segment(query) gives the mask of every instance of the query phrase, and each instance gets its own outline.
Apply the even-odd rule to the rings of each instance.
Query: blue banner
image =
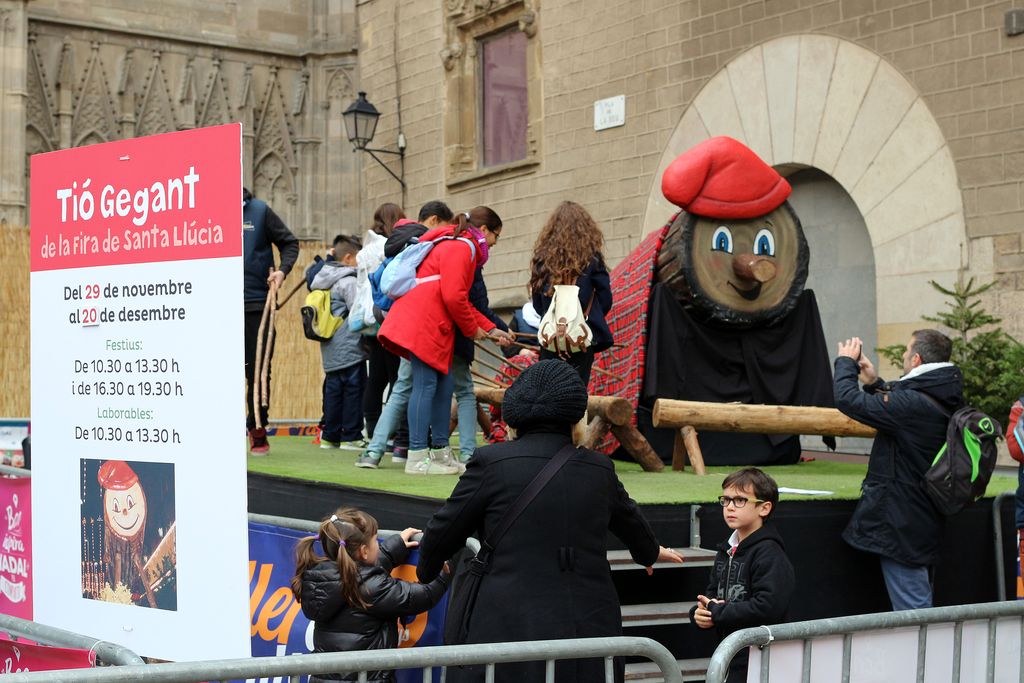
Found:
[[[249,522],[249,567],[252,656],[282,656],[312,652],[313,625],[303,614],[291,591],[290,582],[295,572],[295,547],[299,539],[309,535],[304,532],[268,525]],[[407,617],[399,625],[400,647],[442,645],[447,601],[446,597],[436,607],[426,613]],[[417,582],[415,574],[418,553],[414,550],[410,555],[408,562],[394,569],[391,576],[408,581]],[[397,683],[420,683],[423,679],[421,670],[397,671]],[[287,683],[287,679],[262,678],[249,679],[250,683]],[[440,682],[440,669],[434,669],[433,676],[435,683]],[[302,676],[301,683],[306,683],[308,677]]]

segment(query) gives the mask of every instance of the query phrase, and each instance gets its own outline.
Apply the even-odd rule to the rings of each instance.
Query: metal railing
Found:
[[[6,615],[0,614],[0,631],[9,634],[13,639],[22,638],[46,645],[87,650],[94,653],[100,661],[106,664],[118,666],[143,665],[144,661],[139,655],[123,646],[50,626]]]
[[[997,599],[1002,601],[1007,599],[1006,588],[1006,580],[1004,562],[1002,522],[1001,504],[1003,500],[1015,497],[1015,492],[1008,491],[997,494],[993,500],[992,509],[992,517],[994,526],[995,542],[995,559],[997,579]]]
[[[31,471],[27,469],[5,465],[0,465],[0,475],[29,478],[31,477]]]
[[[613,657],[624,656],[644,657],[659,666],[665,683],[682,683],[683,679],[675,659],[665,647],[648,638],[610,637],[601,638],[537,641],[314,654],[279,657],[218,660],[83,670],[57,671],[5,675],[4,680],[40,683],[188,683],[354,672],[359,674],[358,681],[366,681],[366,671],[423,668],[425,681],[431,681],[431,667],[449,666],[486,665],[485,680],[493,681],[495,664],[537,661],[545,662],[545,681],[554,682],[555,660],[600,658],[604,660],[605,682],[615,681]]]
[[[927,646],[927,626],[931,624],[955,624],[952,681],[959,681],[963,622],[988,620],[987,657],[987,681],[993,681],[996,651],[995,620],[1008,617],[1020,619],[1024,629],[1024,601],[1009,601],[849,616],[743,629],[726,637],[715,651],[710,661],[705,683],[722,683],[728,675],[730,663],[736,654],[750,646],[762,647],[760,681],[766,683],[769,679],[771,642],[804,641],[803,681],[809,680],[811,658],[814,648],[807,648],[808,642],[821,637],[918,626],[918,652],[907,654],[917,658],[917,681],[922,680]],[[852,637],[845,637],[843,644],[842,681],[850,681],[850,673]]]
[[[95,654],[98,660],[105,664],[117,666],[140,665],[144,664],[144,660],[137,654],[124,646],[69,631],[0,613],[0,631],[9,635],[12,640],[25,639],[44,645],[87,650]],[[0,464],[0,475],[29,478],[31,474],[30,470]]]
[[[293,529],[314,534],[318,533],[320,522],[268,515],[248,513],[248,521],[253,522]],[[474,554],[479,553],[480,543],[477,539],[471,537],[466,540],[466,548]],[[381,529],[377,532],[381,536],[389,536],[401,533],[398,531]],[[421,540],[423,534],[417,534],[412,540]]]

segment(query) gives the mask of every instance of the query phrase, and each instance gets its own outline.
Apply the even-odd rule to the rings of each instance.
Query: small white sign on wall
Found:
[[[621,95],[613,97],[595,101],[594,106],[594,130],[597,131],[624,125],[625,121],[625,95]]]

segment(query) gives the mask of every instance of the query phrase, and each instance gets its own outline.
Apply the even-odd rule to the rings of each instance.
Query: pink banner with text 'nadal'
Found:
[[[0,613],[28,620],[33,619],[32,598],[31,495],[31,482],[29,478],[19,478],[1,477],[0,482],[0,510],[3,514],[2,529],[3,533],[0,545]]]

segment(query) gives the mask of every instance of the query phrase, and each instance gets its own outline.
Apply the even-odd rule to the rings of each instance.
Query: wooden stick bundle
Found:
[[[271,282],[267,296],[258,330],[253,372],[253,402],[252,409],[257,428],[263,428],[260,406],[268,406],[267,376],[273,339],[273,324],[276,316],[272,310],[276,296],[277,287],[275,282]],[[264,335],[268,319],[271,325],[266,345],[264,343]]]
[[[267,341],[265,345],[263,362],[261,370],[261,406],[265,407],[269,407],[269,369],[272,356],[274,339],[276,331],[276,314],[277,310],[276,301],[278,287],[276,281],[272,281],[268,295],[269,319],[269,328],[267,331]]]
[[[495,379],[488,377],[476,371],[471,369],[472,375],[480,380],[487,382],[489,386],[486,388],[506,388],[508,385],[503,384]]]

